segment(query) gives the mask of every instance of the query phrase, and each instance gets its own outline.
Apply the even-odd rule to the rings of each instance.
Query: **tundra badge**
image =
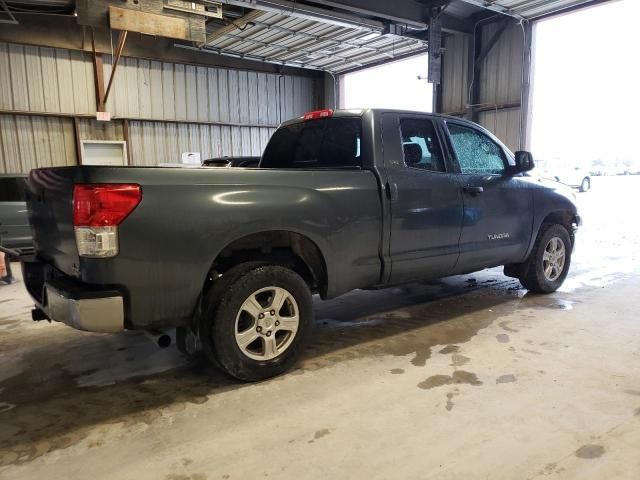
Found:
[[[489,240],[493,240],[506,239],[510,238],[510,237],[509,233],[498,233],[496,234],[489,234],[488,237]]]

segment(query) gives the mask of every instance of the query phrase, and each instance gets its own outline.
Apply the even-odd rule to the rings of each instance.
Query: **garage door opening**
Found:
[[[341,108],[385,108],[432,112],[433,104],[433,85],[427,82],[428,58],[426,53],[401,60],[343,75],[340,82],[340,88]]]
[[[535,67],[532,108],[531,149],[538,163],[551,170],[582,169],[598,175],[632,173],[640,173],[640,159],[637,154],[636,116],[640,106],[636,84],[640,61],[630,53],[637,42],[636,24],[640,11],[640,1],[625,0],[601,5],[535,23],[535,44],[533,60]]]
[[[531,132],[531,150],[536,161],[536,169],[541,176],[574,187],[576,195],[579,210],[585,222],[577,234],[577,247],[573,255],[573,273],[566,285],[604,285],[617,275],[634,271],[639,265],[640,226],[630,220],[636,192],[640,187],[640,158],[637,153],[637,113],[640,108],[636,85],[640,62],[632,53],[637,41],[635,22],[640,14],[640,2],[632,0],[604,4],[535,23],[534,73]]]

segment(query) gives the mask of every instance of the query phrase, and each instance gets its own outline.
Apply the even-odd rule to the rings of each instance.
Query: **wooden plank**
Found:
[[[109,13],[110,27],[120,30],[140,32],[145,34],[187,40],[188,38],[187,23],[184,19],[149,13],[109,6]]]
[[[94,31],[92,28],[91,33],[92,53],[94,80],[94,84],[96,103],[96,110],[99,112],[105,112],[104,97],[104,67],[101,54],[97,53],[95,49],[95,44]]]
[[[154,14],[166,19],[177,19],[185,22],[186,40],[196,42],[201,44],[205,42],[206,38],[205,16],[194,13],[181,12],[164,8],[165,5],[164,0],[135,0],[134,2],[122,0],[76,0],[77,20],[78,24],[87,26],[98,27],[110,27],[109,9],[112,5],[115,8],[124,8],[129,12],[137,12],[143,14]],[[103,53],[107,52],[102,48]]]

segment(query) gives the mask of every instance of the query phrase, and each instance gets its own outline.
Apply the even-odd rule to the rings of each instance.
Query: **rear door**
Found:
[[[452,152],[452,160],[457,163],[461,184],[464,209],[462,232],[460,239],[460,258],[455,273],[472,271],[487,267],[522,261],[528,247],[532,229],[533,211],[533,193],[528,183],[519,176],[512,176],[507,173],[510,153],[500,143],[485,132],[467,123],[447,121],[444,128],[448,133],[448,144]]]
[[[390,226],[389,253],[392,264],[390,275],[387,281],[391,283],[400,283],[413,280],[438,277],[449,274],[456,264],[459,252],[458,245],[462,221],[462,200],[458,177],[444,154],[436,125],[429,116],[413,115],[401,115],[388,113],[383,115],[384,167],[386,175],[385,193],[390,206]]]

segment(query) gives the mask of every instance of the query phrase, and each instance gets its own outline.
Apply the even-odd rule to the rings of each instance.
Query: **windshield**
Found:
[[[362,167],[361,142],[361,121],[359,117],[344,117],[342,118],[330,118],[307,121],[293,124],[280,128],[274,133],[265,150],[260,164],[260,168],[278,168],[289,169],[293,168],[308,169],[315,169],[358,168]]]

